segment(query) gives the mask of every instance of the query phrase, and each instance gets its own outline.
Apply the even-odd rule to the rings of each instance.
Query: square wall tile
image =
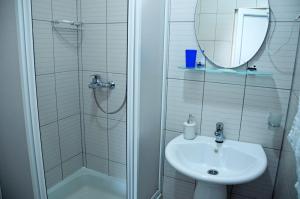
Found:
[[[63,177],[65,178],[79,170],[83,166],[82,163],[83,163],[82,160],[82,154],[80,154],[76,156],[64,162],[63,162],[62,166],[63,170]]]
[[[247,85],[276,88],[290,89],[292,80],[295,62],[296,52],[298,39],[299,27],[299,23],[280,22],[276,22],[276,27],[274,21],[271,25],[270,30],[271,31],[275,30],[273,36],[270,41],[270,36],[267,38],[265,43],[253,59],[249,61],[249,66],[255,65],[259,71],[269,72],[273,74],[271,77],[247,76]]]
[[[251,182],[244,184],[239,185],[235,185],[233,188],[232,193],[257,199],[263,199],[272,198],[272,194],[276,178],[277,169],[279,156],[279,151],[277,150],[268,149],[264,149],[266,153],[268,161],[268,165],[267,169],[263,175],[257,179]]]
[[[83,82],[82,86],[83,86],[82,90],[83,94],[83,109],[84,113],[91,115],[103,117],[107,118],[107,114],[106,114],[100,110],[96,104],[95,98],[94,97],[93,90],[88,87],[88,84],[91,82],[92,78],[91,76],[95,74],[99,74],[102,80],[105,81],[107,80],[107,75],[106,73],[96,72],[92,72],[84,71],[83,74]],[[95,91],[96,95],[96,98],[100,106],[106,111],[107,111],[108,103],[108,93],[107,89],[103,88],[102,89],[98,89]],[[118,88],[121,85],[117,85]]]
[[[65,161],[77,155],[82,153],[82,142],[80,120],[80,115],[75,115],[70,117],[69,117],[59,121],[59,133],[60,137],[61,149],[62,160]]]
[[[183,132],[183,124],[188,118],[189,114],[193,115],[197,124],[197,132],[199,133],[201,117],[202,106],[203,90],[203,83],[201,82],[181,80],[169,79],[168,82],[167,106],[166,127],[167,130],[171,130],[181,132]]]
[[[172,22],[170,24],[170,29],[169,52],[168,77],[170,78],[187,79],[191,80],[204,81],[204,73],[196,73],[192,71],[186,71],[178,67],[185,67],[185,49],[194,49],[200,51],[194,31],[194,22],[182,22],[178,23]]]
[[[230,41],[234,40],[233,39],[234,25],[235,18],[234,20],[234,13],[230,13],[226,14],[217,14],[215,34],[215,40]]]
[[[107,70],[108,72],[117,73],[121,73],[126,74],[127,70],[127,23],[122,23],[118,24],[108,24],[107,27]]]
[[[239,136],[241,119],[243,104],[244,90],[244,86],[235,85],[214,83],[210,83],[206,82],[204,88],[204,93],[203,106],[201,128],[201,135],[214,136],[215,131],[217,122],[224,122],[224,133],[226,138],[229,139],[238,140]]]
[[[124,101],[124,98],[127,98],[126,93],[127,80],[126,75],[120,74],[118,74],[108,73],[108,80],[110,81],[114,81],[116,85],[116,86],[113,90],[109,90],[108,93],[108,110],[109,112],[117,110],[121,106]],[[109,119],[113,119],[122,121],[126,122],[126,113],[127,115],[126,108],[126,101],[125,104],[121,110],[118,113],[114,114],[109,114],[108,117]]]
[[[50,22],[33,20],[33,33],[34,47],[35,69],[36,75],[46,74],[53,73],[54,71],[54,67],[53,46],[53,42],[52,27]]]
[[[123,22],[127,22],[127,13],[128,5],[127,7],[128,1],[129,0],[110,0],[108,1],[107,2],[107,22],[110,23]]]
[[[166,199],[193,199],[195,184],[177,180],[172,178],[166,177],[164,177],[163,186],[164,187],[163,192],[163,198]]]
[[[108,174],[108,161],[107,159],[103,159],[93,155],[87,154],[86,159],[87,157],[87,168],[100,172],[104,174]]]
[[[72,71],[78,70],[78,53],[77,55],[78,44],[77,31],[72,29],[57,28],[53,28],[54,46],[55,68],[55,72],[59,72]]]
[[[48,124],[57,120],[57,110],[56,103],[55,82],[55,78],[53,74],[49,74],[51,75],[44,75],[38,76],[36,77],[37,95],[38,106],[39,118],[40,126],[47,124]]]
[[[240,141],[243,141],[261,144],[265,147],[277,149],[281,148],[282,139],[283,135],[283,129],[285,124],[290,91],[284,90],[267,88],[253,87],[246,87],[246,89],[242,119],[241,131],[240,136]],[[268,118],[271,113],[278,114],[282,115],[281,127],[274,128],[269,126],[268,122]]]
[[[232,42],[228,41],[216,41],[215,44],[214,58],[214,62],[216,65],[223,66],[230,66],[231,64],[231,53],[229,54],[228,52],[232,52]]]
[[[236,2],[238,0],[218,0],[218,13],[232,13],[232,15],[237,7]]]
[[[198,28],[198,30],[196,30],[197,34],[197,39],[200,40],[204,40],[211,41],[216,39],[215,35],[216,33],[217,14],[212,14],[200,13],[199,17]]]
[[[106,9],[107,5],[106,4],[106,0],[81,0],[81,21],[85,23],[106,23]]]
[[[85,24],[81,27],[83,28],[82,39],[82,58],[83,70],[98,71],[105,72],[107,71],[106,58],[106,25],[104,24]]]
[[[197,2],[197,0],[170,0],[171,2],[171,13],[170,20],[173,21],[194,21],[194,17],[195,9]]]
[[[32,11],[32,17],[33,19],[44,20],[52,20],[52,9],[51,0],[33,0],[31,1]]]
[[[111,176],[125,180],[126,180],[126,165],[124,164],[116,163],[118,162],[109,161],[109,175]]]
[[[258,0],[237,0],[237,8],[256,8],[257,4],[256,5],[257,1]]]
[[[77,0],[52,0],[53,18],[53,19],[58,20],[63,20],[61,19],[68,20],[77,21]]]
[[[45,177],[46,185],[47,189],[48,189],[60,182],[62,179],[62,172],[61,167],[60,165],[50,170],[45,173]]]
[[[61,161],[60,152],[60,147],[58,131],[58,126],[56,122],[51,124],[44,126],[40,128],[41,135],[42,155],[43,155],[44,169],[46,172],[55,167],[59,165],[60,165]]]
[[[195,183],[195,180],[188,177],[182,174],[175,169],[170,165],[166,159],[164,159],[164,176],[170,177],[179,180],[192,183]],[[169,131],[166,131],[165,142],[165,147],[171,140],[180,135],[181,135],[181,133]]]
[[[87,115],[84,116],[85,120],[85,135],[86,153],[91,154],[95,156],[97,156],[101,158],[108,159],[108,145],[107,124],[107,119],[105,118],[96,117]]]
[[[59,119],[61,119],[72,115],[77,114],[80,112],[79,105],[79,90],[78,75],[78,71],[73,71],[75,72],[70,72],[56,73],[56,85],[57,97],[58,115]]]
[[[126,123],[124,122],[113,120],[108,119],[108,142],[109,150],[108,148],[109,154],[109,160],[120,163],[125,164],[126,164],[126,141],[127,143],[126,136]]]
[[[300,1],[298,0],[283,0],[285,1],[279,0],[270,0],[270,6],[274,14],[271,18],[272,21],[294,21],[297,16],[300,12]]]
[[[196,13],[198,12],[203,13],[217,13],[218,5],[218,0],[198,0],[197,4]]]

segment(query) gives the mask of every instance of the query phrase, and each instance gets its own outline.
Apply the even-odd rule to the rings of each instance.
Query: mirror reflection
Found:
[[[240,66],[244,64],[254,56],[262,45],[267,33],[269,22],[269,7],[268,0],[198,0],[195,15],[195,30],[197,39],[201,49],[210,61],[219,66],[226,68],[232,68]]]

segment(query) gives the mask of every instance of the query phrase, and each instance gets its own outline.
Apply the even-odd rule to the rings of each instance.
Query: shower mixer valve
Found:
[[[105,88],[114,89],[115,87],[115,83],[112,81],[107,81],[105,82],[101,80],[101,76],[97,74],[93,74],[95,75],[91,75],[92,79],[92,80],[88,85],[89,88],[94,89],[101,88]]]

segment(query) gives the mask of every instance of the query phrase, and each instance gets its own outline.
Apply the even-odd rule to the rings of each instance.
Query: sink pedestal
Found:
[[[201,181],[197,181],[196,187],[194,195],[194,199],[226,199],[227,197],[227,189],[226,185],[216,184],[203,182]]]

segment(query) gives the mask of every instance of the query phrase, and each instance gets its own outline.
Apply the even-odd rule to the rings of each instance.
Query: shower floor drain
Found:
[[[219,172],[218,171],[214,169],[211,169],[207,171],[208,174],[213,175],[218,175]]]

